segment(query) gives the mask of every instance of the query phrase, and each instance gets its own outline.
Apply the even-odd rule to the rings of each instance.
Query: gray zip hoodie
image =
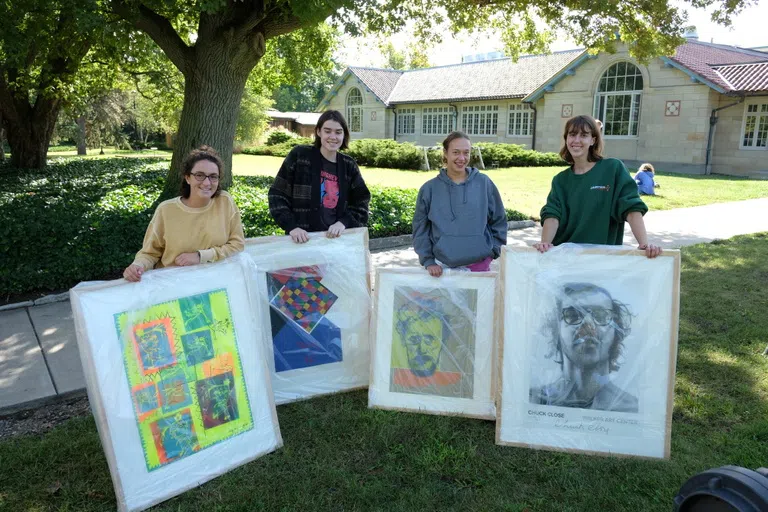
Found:
[[[480,173],[476,168],[468,167],[466,180],[458,185],[448,177],[445,169],[441,169],[439,175],[425,183],[419,190],[413,222],[413,244],[421,264],[425,267],[436,263],[436,259],[450,267],[464,266],[490,257],[497,258],[500,254],[501,246],[506,244],[507,225],[506,214],[498,189],[488,176]]]

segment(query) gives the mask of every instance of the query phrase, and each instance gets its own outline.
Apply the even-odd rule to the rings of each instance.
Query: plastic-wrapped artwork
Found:
[[[310,233],[308,242],[301,244],[294,243],[289,236],[264,237],[246,240],[246,251],[258,265],[256,283],[261,299],[259,322],[271,330],[267,338],[267,359],[272,371],[272,386],[277,404],[366,387],[369,379],[369,336],[370,302],[368,237],[366,228],[347,229],[339,238],[330,239],[323,233]]]
[[[369,390],[369,406],[377,408],[493,419],[495,415],[492,384],[494,372],[496,273],[471,273],[446,270],[441,278],[433,278],[422,269],[400,269],[378,268],[375,290],[374,341],[372,348],[371,382]]]
[[[122,280],[73,288],[70,292],[80,354],[90,402],[113,479],[119,510],[144,510],[282,446],[263,345],[264,329],[252,312],[260,307],[251,286],[255,269],[248,255],[241,254],[214,264],[172,268],[146,272],[138,284]]]
[[[528,248],[505,248],[502,255],[502,285],[504,300],[501,390],[496,437],[497,443],[538,448],[659,458],[669,458],[679,310],[680,255],[678,251],[665,251],[655,259],[646,259],[644,252],[629,248],[564,244],[543,254]]]

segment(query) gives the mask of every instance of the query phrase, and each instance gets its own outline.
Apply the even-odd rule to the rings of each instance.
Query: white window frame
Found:
[[[533,117],[535,114],[529,104],[525,103],[509,104],[507,131],[507,135],[513,137],[528,137],[532,136]],[[518,117],[520,122],[517,123]]]
[[[742,119],[739,143],[739,149],[749,151],[763,151],[768,150],[768,133],[764,139],[764,146],[757,146],[759,130],[761,123],[765,123],[766,130],[768,127],[768,100],[756,101],[752,100],[744,105],[744,114]],[[751,145],[744,145],[745,135],[746,137],[747,118],[755,116],[755,128]],[[756,112],[749,112],[749,107],[755,107]]]
[[[353,87],[348,91],[345,102],[346,110],[346,119],[351,133],[362,133],[364,129],[363,120],[363,99],[362,94],[359,88]],[[354,97],[355,101],[359,97],[359,103],[350,101],[356,91],[357,95]],[[359,130],[356,130],[355,119],[359,119]]]
[[[452,131],[454,123],[453,116],[454,118],[452,107],[422,107],[422,135],[446,135]]]
[[[415,129],[416,123],[415,121],[416,117],[416,108],[396,108],[397,118],[397,135],[415,135],[416,131]]]
[[[492,137],[498,136],[498,117],[499,105],[485,104],[487,105],[477,105],[463,106],[462,109],[461,123],[462,131],[468,135]]]
[[[612,139],[637,139],[639,136],[643,89],[638,89],[615,91],[600,91],[600,84],[602,80],[609,72],[613,68],[623,63],[626,66],[632,66],[637,70],[637,74],[628,75],[625,67],[625,73],[620,77],[636,76],[640,76],[644,87],[645,79],[639,67],[633,63],[628,61],[619,61],[613,63],[605,69],[598,80],[595,92],[593,108],[593,113],[594,117],[602,121],[604,137]],[[628,127],[629,125],[629,134],[612,135],[605,133],[608,126],[607,114],[609,97],[626,96],[630,98]],[[605,98],[605,103],[601,110],[601,98]],[[631,132],[634,126],[637,132],[633,134]]]

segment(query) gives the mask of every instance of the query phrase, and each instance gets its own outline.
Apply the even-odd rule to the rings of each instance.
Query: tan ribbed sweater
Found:
[[[222,190],[220,195],[212,199],[207,206],[200,208],[192,208],[184,205],[179,197],[162,202],[157,208],[146,232],[142,248],[137,254],[133,263],[147,270],[175,265],[175,259],[183,253],[200,251],[201,263],[218,261],[244,249],[244,235],[239,211],[230,195]]]

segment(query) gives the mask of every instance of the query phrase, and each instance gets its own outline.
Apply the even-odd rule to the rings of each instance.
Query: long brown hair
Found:
[[[574,161],[567,147],[567,138],[569,134],[586,133],[590,133],[595,139],[595,143],[588,149],[588,162],[596,162],[602,159],[603,139],[600,131],[594,118],[586,115],[580,115],[572,118],[567,121],[564,128],[563,139],[563,145],[559,153],[562,159],[573,165]]]
[[[340,147],[340,151],[347,149],[350,141],[350,132],[347,124],[341,112],[334,110],[328,110],[320,116],[315,126],[313,146],[320,149],[321,141],[318,133],[322,128],[326,121],[335,121],[341,125],[344,133],[343,141]]]

